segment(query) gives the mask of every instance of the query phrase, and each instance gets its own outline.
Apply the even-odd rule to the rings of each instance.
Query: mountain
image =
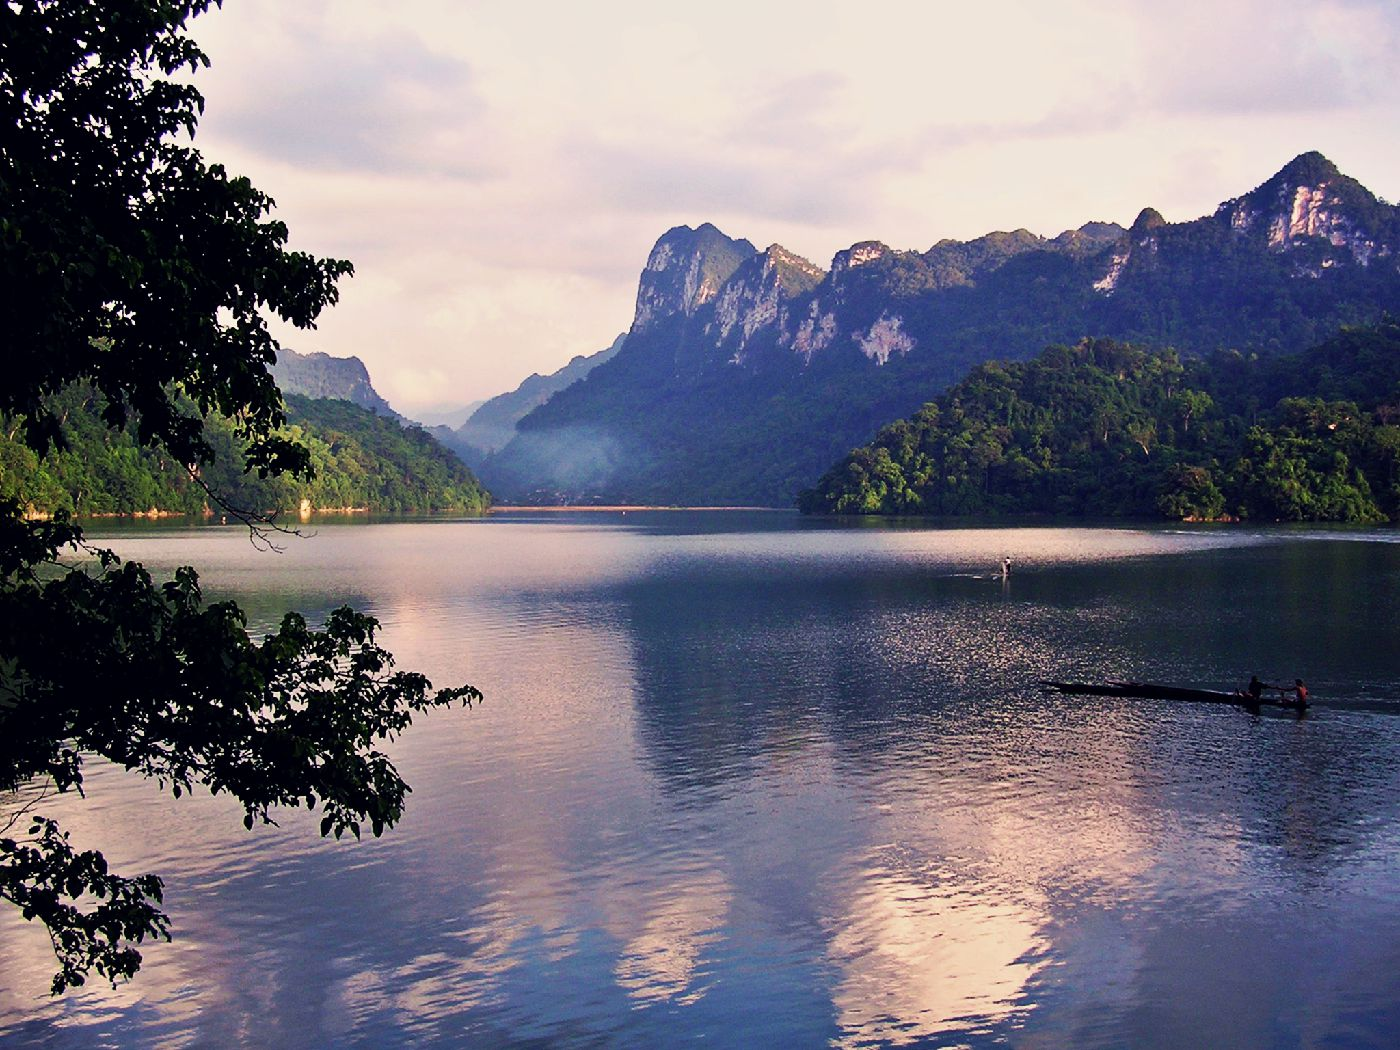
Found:
[[[333,399],[349,401],[376,414],[404,421],[374,389],[364,364],[358,357],[338,358],[322,352],[303,354],[283,348],[271,370],[275,382],[282,392],[313,399]]]
[[[444,404],[414,411],[413,421],[426,429],[441,427],[450,431],[457,429],[479,408],[484,404],[486,399],[478,400],[463,404]]]
[[[1400,307],[1400,209],[1384,203],[1318,153],[1300,155],[1262,185],[1194,221],[1172,224],[1145,208],[1130,228],[1095,221],[1048,239],[1020,229],[961,242],[945,240],[920,253],[867,240],[838,253],[826,271],[774,244],[762,252],[707,225],[671,229],[659,239],[642,272],[632,328],[614,357],[519,420],[516,436],[481,468],[488,485],[503,498],[544,502],[789,503],[832,463],[890,421],[907,415],[984,360],[1029,358],[1046,347],[1097,335],[1196,355],[1225,347],[1268,354],[1303,349],[1344,325],[1370,322]]]
[[[514,390],[484,401],[456,430],[440,427],[431,428],[433,435],[468,462],[479,463],[486,455],[503,447],[515,436],[517,422],[531,411],[549,400],[554,394],[587,376],[594,368],[616,355],[626,335],[621,333],[609,347],[589,355],[577,355],[562,368],[546,376],[533,373]]]

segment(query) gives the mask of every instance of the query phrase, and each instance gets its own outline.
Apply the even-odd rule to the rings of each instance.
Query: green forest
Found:
[[[983,364],[912,416],[884,427],[871,444],[855,449],[798,499],[806,513],[921,515],[1039,514],[1213,520],[1377,522],[1400,521],[1400,325],[1387,321],[1372,327],[1345,329],[1323,344],[1297,354],[1265,357],[1223,352],[1191,359],[1100,338],[1049,348],[1029,362]]]
[[[284,475],[264,477],[242,471],[242,449],[231,420],[216,414],[206,417],[203,435],[215,451],[215,460],[200,469],[199,478],[231,507],[258,513],[296,511],[305,499],[314,509],[362,509],[378,511],[454,510],[483,513],[491,499],[470,470],[419,428],[406,428],[347,401],[285,396],[288,421],[284,434],[309,449],[314,474],[308,479]],[[8,419],[0,439],[0,499],[15,499],[38,515],[62,510],[78,516],[146,514],[153,510],[177,514],[202,514],[209,510],[209,495],[184,466],[161,448],[140,442],[136,421],[112,430],[102,419],[103,400],[88,384],[73,384],[49,401],[56,417],[61,420],[68,447],[39,457],[23,442],[23,419]]]

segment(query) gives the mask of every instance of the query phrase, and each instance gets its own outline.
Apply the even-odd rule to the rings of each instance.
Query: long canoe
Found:
[[[1263,697],[1256,699],[1241,691],[1230,692],[1179,687],[1154,683],[1133,682],[1081,683],[1044,681],[1040,683],[1049,690],[1068,695],[1090,695],[1221,703],[1250,708],[1267,707],[1297,709],[1301,706],[1296,700]]]

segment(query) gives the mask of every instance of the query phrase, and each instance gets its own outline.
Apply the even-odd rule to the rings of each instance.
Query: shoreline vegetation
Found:
[[[884,426],[870,444],[854,450],[798,498],[802,513],[841,517],[884,516],[938,520],[1080,520],[1091,518],[1212,524],[1291,522],[1382,523],[1400,521],[1400,324],[1390,322],[1348,330],[1301,354],[1262,358],[1224,351],[1196,359],[1102,339],[1049,348],[1032,361],[982,364],[911,417]],[[310,480],[239,473],[241,454],[233,423],[216,415],[205,420],[205,433],[218,455],[195,479],[168,455],[139,446],[136,420],[113,432],[102,421],[103,400],[89,388],[77,383],[50,399],[69,442],[68,449],[38,457],[23,444],[23,421],[10,419],[0,437],[0,497],[17,499],[31,520],[46,520],[60,510],[79,520],[225,520],[226,510],[210,501],[201,481],[232,506],[297,522],[315,517],[406,513],[527,514],[791,510],[756,504],[516,504],[495,507],[473,473],[429,435],[347,402],[287,395],[288,435],[309,446],[315,474]]]
[[[226,523],[228,515],[224,512],[207,506],[199,511],[172,510],[153,507],[146,510],[99,512],[70,515],[74,522],[95,521],[196,519],[208,522],[217,518]],[[373,508],[361,506],[357,507],[321,507],[299,508],[292,512],[284,508],[277,508],[255,512],[261,515],[272,516],[283,516],[305,520],[322,515],[368,515],[376,512]],[[53,519],[53,512],[28,509],[23,516],[25,521],[48,521]]]
[[[488,513],[518,513],[601,512],[623,513],[632,512],[712,512],[729,511],[790,513],[795,509],[791,507],[752,505],[660,505],[638,504],[595,505],[585,504],[556,504],[552,505],[493,505]]]
[[[286,395],[286,436],[308,447],[314,475],[305,479],[286,475],[263,477],[241,470],[244,451],[233,422],[216,414],[205,418],[203,431],[216,456],[194,475],[167,452],[141,445],[137,419],[114,431],[103,420],[104,400],[81,382],[48,399],[61,422],[68,447],[38,455],[24,444],[24,420],[7,419],[0,435],[0,497],[17,501],[29,520],[46,520],[61,511],[78,520],[235,517],[228,508],[305,520],[314,515],[447,511],[484,514],[492,500],[470,469],[420,428],[408,428],[350,402]],[[226,505],[212,501],[206,486]]]

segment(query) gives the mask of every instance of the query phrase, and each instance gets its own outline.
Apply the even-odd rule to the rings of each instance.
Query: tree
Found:
[[[141,445],[162,448],[198,475],[215,454],[203,434],[202,415],[216,410],[231,420],[246,448],[244,468],[261,474],[309,471],[308,450],[287,436],[283,404],[268,370],[279,348],[264,319],[268,313],[304,329],[336,298],[336,280],[352,272],[349,263],[288,250],[286,225],[269,218],[273,200],[201,156],[191,143],[204,100],[193,86],[170,78],[208,64],[185,28],[212,0],[7,0],[0,9],[0,330],[7,376],[0,388],[0,413],[36,454],[65,444],[54,401],[69,384],[85,382],[102,396],[104,421],[114,429],[134,420]],[[236,604],[204,603],[193,568],[159,584],[141,567],[86,544],[80,529],[60,515],[50,522],[27,521],[17,500],[0,501],[0,786],[12,804],[0,822],[0,896],[46,926],[58,957],[55,995],[96,973],[113,980],[136,973],[143,939],[169,936],[158,877],[114,875],[99,853],[75,850],[56,823],[18,803],[20,788],[37,783],[81,791],[84,755],[101,755],[180,794],[200,785],[240,800],[249,829],[281,806],[321,807],[321,834],[380,833],[398,820],[408,788],[376,743],[407,728],[415,711],[480,697],[470,686],[434,691],[424,676],[392,670],[392,657],[374,643],[376,621],[346,607],[317,630],[290,612],[276,631],[256,641]]]
[[[1223,514],[1225,501],[1208,467],[1174,464],[1165,474],[1155,507],[1166,517],[1177,519],[1208,520],[1218,518]]]

